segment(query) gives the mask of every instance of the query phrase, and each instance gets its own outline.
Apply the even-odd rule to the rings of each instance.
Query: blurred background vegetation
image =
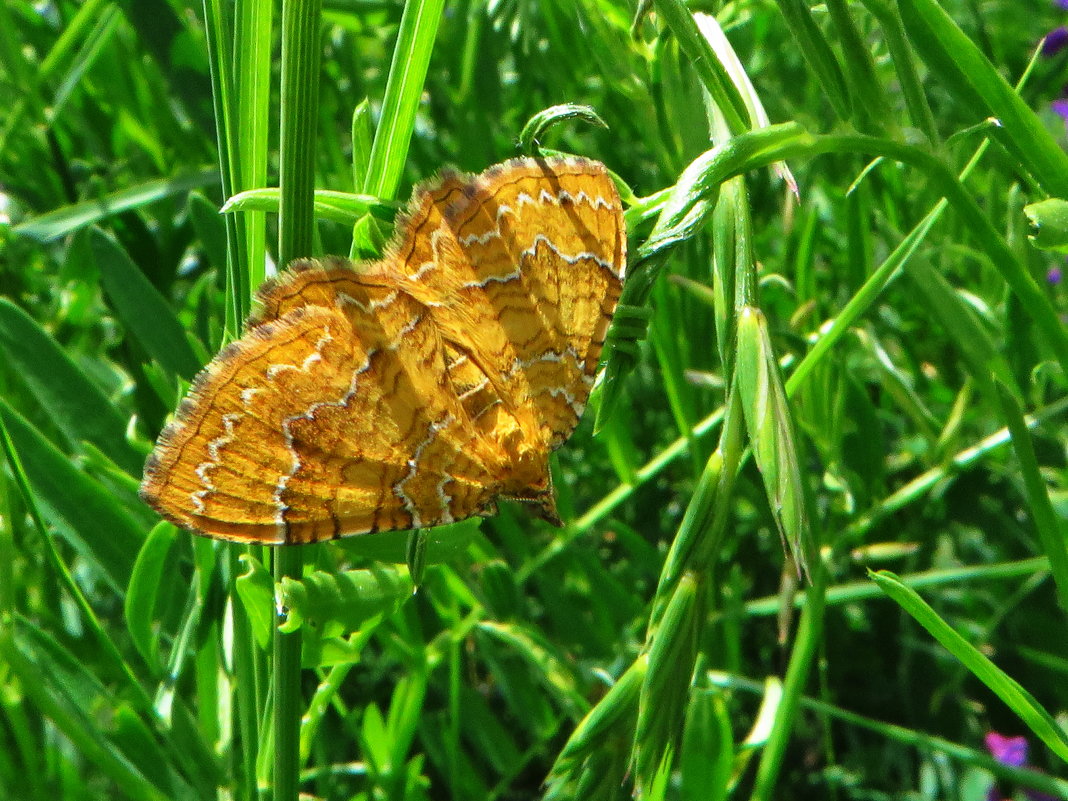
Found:
[[[1068,194],[1061,95],[1068,80],[1068,9],[1047,0],[931,0],[654,2],[640,14],[629,0],[457,0],[453,3],[323,0],[315,188],[351,194],[315,228],[318,253],[368,253],[389,234],[391,205],[447,164],[472,172],[516,155],[519,132],[535,114],[563,102],[591,106],[608,128],[567,118],[541,132],[537,144],[602,160],[629,188],[631,248],[650,291],[627,301],[650,311],[645,336],[623,335],[600,433],[590,413],[553,465],[565,527],[557,530],[506,504],[499,517],[431,533],[422,585],[413,597],[401,535],[377,535],[309,549],[306,581],[285,586],[305,639],[302,685],[301,791],[327,799],[726,798],[1065,798],[1068,649],[1064,613],[1068,495],[1064,257],[1029,243],[1025,204]],[[0,798],[257,799],[271,783],[268,654],[272,586],[266,551],[199,540],[160,522],[135,496],[144,455],[195,372],[236,330],[249,293],[277,254],[272,196],[222,216],[217,211],[234,192],[278,184],[279,12],[270,1],[0,0],[0,423]],[[817,543],[804,583],[783,551],[779,530]],[[756,156],[710,149],[740,135]],[[757,132],[759,105],[780,128]],[[770,386],[746,386],[757,364]],[[669,228],[679,236],[642,250]],[[944,195],[950,208],[925,218]],[[728,73],[741,92],[714,82]]]

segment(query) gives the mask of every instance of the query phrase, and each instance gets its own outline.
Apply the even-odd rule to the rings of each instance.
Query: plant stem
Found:
[[[281,633],[276,625],[274,629],[273,650],[274,758],[273,801],[297,801],[299,782],[299,733],[303,705],[300,692],[301,636],[299,631],[288,634]],[[303,562],[301,546],[277,547],[274,569],[274,576],[276,583],[286,576],[300,576]],[[284,620],[284,611],[279,607],[276,621],[279,626]]]
[[[281,95],[279,261],[284,266],[297,256],[311,255],[314,223],[312,213],[315,155],[315,133],[320,57],[319,41],[321,0],[284,0],[282,8],[282,50]],[[303,705],[300,690],[301,640],[299,633],[283,634],[275,626],[273,642],[274,768],[273,795],[274,801],[297,801],[299,786],[299,732]],[[274,578],[277,583],[287,576],[301,576],[303,560],[302,547],[278,547],[274,564]],[[282,622],[284,610],[278,608],[278,623]]]

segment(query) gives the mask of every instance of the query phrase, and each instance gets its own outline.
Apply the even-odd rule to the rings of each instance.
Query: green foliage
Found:
[[[698,3],[603,0],[409,0],[405,3],[238,0],[56,0],[0,6],[0,616],[0,799],[260,799],[305,793],[323,799],[643,799],[985,797],[992,783],[1067,799],[1068,632],[1068,298],[1061,276],[1068,175],[1064,124],[1049,106],[1068,79],[1064,53],[1034,57],[1035,44],[1068,14],[1043,0],[1021,11],[1019,0],[774,0]],[[254,290],[274,264],[304,253],[376,255],[409,188],[448,164],[471,172],[518,154],[518,150],[576,152],[606,162],[628,207],[629,275],[590,413],[552,465],[564,529],[555,529],[506,503],[498,516],[412,535],[399,531],[279,552],[200,540],[159,521],[135,496],[143,458],[198,367],[239,330]],[[1027,736],[1031,762],[1005,765],[983,747],[988,732]],[[805,577],[780,545],[780,531],[806,565]]]

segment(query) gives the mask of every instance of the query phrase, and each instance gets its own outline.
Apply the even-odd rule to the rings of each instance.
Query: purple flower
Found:
[[[1042,56],[1051,57],[1061,51],[1068,43],[1068,28],[1061,26],[1049,32],[1044,39],[1041,48]]]
[[[1058,115],[1068,123],[1068,99],[1064,98],[1060,98],[1051,102],[1051,109]]]
[[[1062,268],[1059,266],[1055,265],[1050,267],[1047,273],[1047,282],[1051,285],[1059,285],[1063,277]]]
[[[1055,0],[1055,5],[1064,10],[1068,10],[1068,0]]]
[[[1012,737],[1007,737],[996,732],[989,732],[984,739],[985,745],[995,759],[1004,764],[1016,767],[1023,767],[1027,761],[1028,751],[1028,744],[1026,738],[1022,736]]]
[[[1002,735],[996,732],[990,732],[985,736],[984,741],[988,750],[996,760],[1006,765],[1019,768],[1026,767],[1028,755],[1028,743],[1025,737],[1021,736],[1011,737]],[[988,790],[987,801],[1006,801],[1012,794],[1004,794],[996,781]],[[1031,801],[1055,801],[1055,797],[1035,790],[1025,789],[1024,796]]]

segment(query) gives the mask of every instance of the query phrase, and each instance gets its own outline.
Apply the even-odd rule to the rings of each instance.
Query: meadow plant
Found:
[[[1068,242],[1066,1],[967,0],[502,1],[169,0],[0,2],[0,798],[39,801],[97,799],[511,799],[940,798],[1067,797],[1068,626],[1068,327],[1063,262]],[[145,455],[199,369],[240,331],[258,285],[300,255],[378,256],[410,187],[448,165],[473,172],[516,155],[564,152],[601,160],[613,173],[625,205],[631,260],[593,404],[574,438],[552,458],[561,529],[506,503],[493,518],[275,550],[196,538],[159,519],[136,495]]]

